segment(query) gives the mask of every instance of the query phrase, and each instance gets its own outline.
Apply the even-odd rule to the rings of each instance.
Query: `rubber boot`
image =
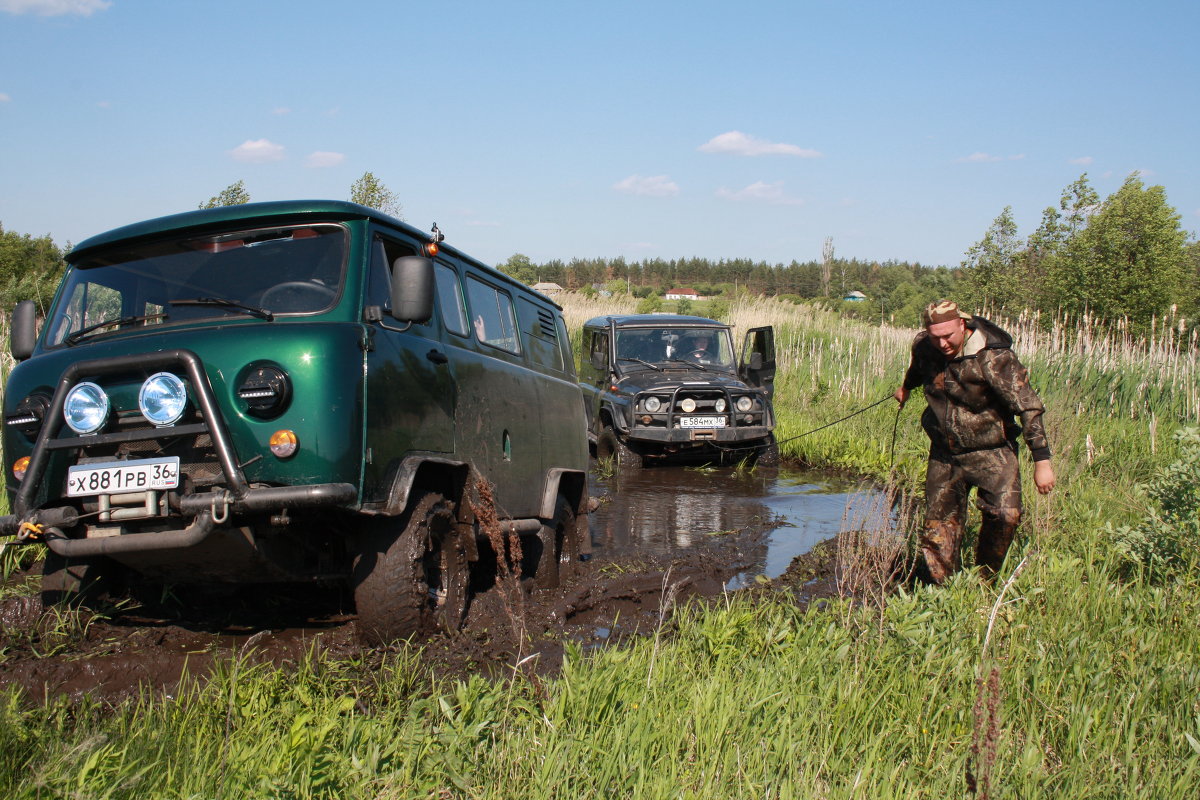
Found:
[[[983,509],[976,554],[976,562],[980,569],[981,576],[990,582],[1000,570],[1021,518],[1021,509]]]

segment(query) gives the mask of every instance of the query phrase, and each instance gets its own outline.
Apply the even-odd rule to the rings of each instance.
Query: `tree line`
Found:
[[[1118,191],[1102,200],[1084,174],[1064,189],[1057,204],[1046,207],[1037,230],[1022,238],[1007,206],[955,267],[932,266],[906,261],[878,261],[837,257],[830,238],[826,240],[820,260],[773,263],[748,259],[662,258],[629,261],[622,257],[555,259],[538,265],[519,252],[496,266],[524,283],[554,282],[570,290],[621,292],[644,299],[646,310],[674,309],[660,300],[671,288],[690,287],[703,296],[727,299],[738,293],[778,296],[798,302],[815,302],[840,309],[845,315],[909,326],[918,325],[920,309],[930,301],[951,296],[965,307],[1015,314],[1028,309],[1048,316],[1088,314],[1093,321],[1124,322],[1137,332],[1166,320],[1183,332],[1200,314],[1200,244],[1181,227],[1182,216],[1168,204],[1163,186],[1146,187],[1137,173],[1129,176]],[[47,235],[39,238],[4,230],[0,224],[0,308],[9,308],[20,299],[34,299],[45,309],[62,272],[64,254]],[[368,171],[351,185],[350,200],[402,218],[399,197]],[[202,208],[243,204],[252,199],[240,179],[198,206]],[[864,300],[845,300],[851,292],[862,292]]]

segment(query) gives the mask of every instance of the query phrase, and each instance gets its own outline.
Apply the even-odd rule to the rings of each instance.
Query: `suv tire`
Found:
[[[370,645],[385,645],[432,628],[456,632],[464,622],[469,593],[469,570],[466,554],[454,530],[455,520],[454,505],[440,494],[431,492],[420,497],[405,517],[379,520],[361,537],[361,547],[352,572],[359,639]]]
[[[613,459],[618,467],[638,469],[643,466],[643,457],[621,440],[612,427],[605,427],[601,432],[597,440],[596,449],[596,456],[598,460]]]

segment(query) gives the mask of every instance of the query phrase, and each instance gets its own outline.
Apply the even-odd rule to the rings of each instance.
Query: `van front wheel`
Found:
[[[359,637],[367,644],[382,645],[437,627],[452,632],[459,630],[463,623],[468,602],[469,570],[465,552],[454,531],[454,505],[440,494],[430,492],[420,497],[405,517],[373,520],[360,538],[360,546],[352,571]]]

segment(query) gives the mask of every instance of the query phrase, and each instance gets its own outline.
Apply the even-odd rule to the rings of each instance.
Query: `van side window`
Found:
[[[531,361],[536,365],[563,372],[563,363],[558,344],[558,336],[553,313],[548,309],[536,305],[524,297],[518,297],[518,314]]]
[[[460,336],[468,335],[467,317],[456,272],[450,267],[440,263],[435,265],[435,273],[437,285],[437,296],[445,327],[451,332]]]
[[[565,323],[561,315],[556,315],[556,325],[558,333],[560,352],[560,356],[565,366],[563,371],[573,379],[576,375],[575,357],[568,333],[565,326]]]
[[[391,266],[398,257],[417,254],[413,247],[390,240],[376,235],[372,247],[372,256],[366,293],[366,305],[378,306],[386,310],[390,310],[390,288]]]
[[[512,301],[508,294],[472,276],[468,276],[466,287],[472,316],[471,321],[477,337],[480,341],[508,352],[519,353],[520,349],[514,317]]]

